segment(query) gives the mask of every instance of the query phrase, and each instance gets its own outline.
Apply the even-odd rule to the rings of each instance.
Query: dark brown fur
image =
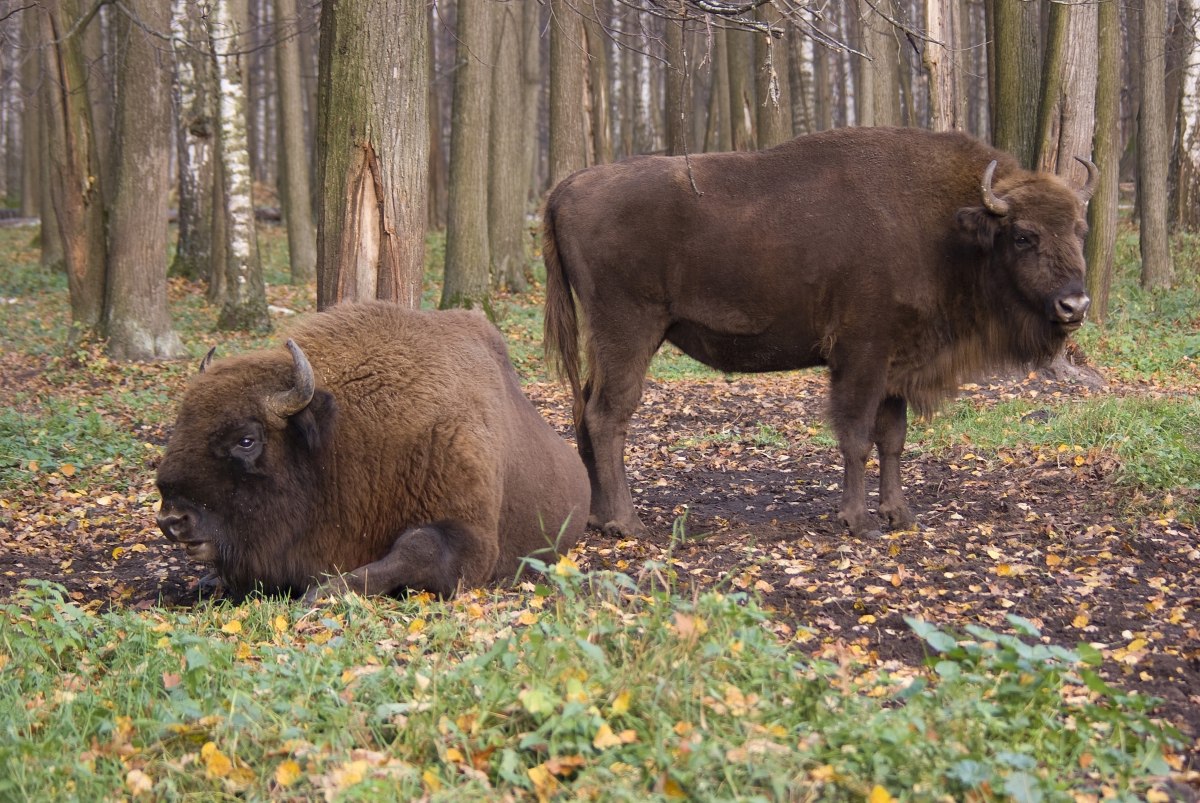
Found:
[[[584,526],[589,494],[586,475],[576,452],[549,427],[522,392],[501,335],[477,312],[413,312],[383,302],[342,306],[306,317],[290,334],[310,361],[317,384],[310,404],[283,419],[271,412],[264,400],[294,384],[293,356],[283,347],[219,360],[191,380],[157,478],[164,499],[158,522],[168,537],[189,545],[193,556],[211,563],[230,591],[302,591],[339,572],[345,587],[370,594],[414,587],[448,594],[458,587],[514,578],[524,556],[546,557],[575,543]]]
[[[831,378],[831,418],[846,463],[841,515],[854,533],[878,527],[866,510],[863,474],[872,443],[879,447],[881,467],[880,513],[899,528],[913,524],[898,477],[909,407],[928,415],[964,381],[994,367],[1041,363],[1054,355],[1087,311],[1082,245],[1086,230],[1080,193],[1053,175],[1024,171],[1012,157],[959,133],[938,134],[912,129],[852,128],[799,138],[768,151],[634,159],[580,171],[557,185],[546,203],[544,246],[548,280],[544,344],[574,390],[579,450],[592,480],[592,524],[629,535],[641,531],[622,468],[624,441],[649,361],[665,339],[709,366],[732,372],[775,371],[827,364]],[[982,176],[992,160],[997,161],[990,200],[986,203]]]

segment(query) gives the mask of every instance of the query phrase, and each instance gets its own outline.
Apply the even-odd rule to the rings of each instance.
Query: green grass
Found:
[[[314,612],[275,599],[174,611],[92,613],[73,604],[54,585],[32,582],[0,612],[0,799],[102,799],[138,792],[169,799],[270,798],[487,800],[514,794],[522,799],[670,800],[793,799],[798,795],[830,800],[953,798],[1055,800],[1107,786],[1135,795],[1167,771],[1161,749],[1176,736],[1145,716],[1151,700],[1123,695],[1092,674],[1095,653],[1043,646],[1029,623],[1013,619],[1025,640],[981,630],[951,635],[918,621],[911,624],[937,656],[927,671],[897,676],[804,659],[775,639],[753,597],[711,592],[689,599],[637,590],[624,574],[581,575],[564,560],[532,594],[466,597],[454,602],[346,599]]]

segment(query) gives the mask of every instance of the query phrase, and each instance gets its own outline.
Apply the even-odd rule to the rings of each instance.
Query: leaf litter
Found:
[[[1104,452],[1016,445],[989,454],[964,442],[933,453],[908,447],[902,474],[919,529],[867,539],[848,536],[836,518],[841,479],[840,454],[824,429],[825,377],[816,372],[648,382],[625,453],[634,502],[651,535],[642,541],[589,532],[574,556],[580,570],[619,570],[645,579],[648,567],[680,588],[713,587],[756,593],[773,613],[777,635],[816,656],[891,672],[920,666],[928,654],[904,618],[914,617],[957,630],[970,624],[1010,633],[1009,614],[1033,622],[1045,642],[1065,646],[1088,642],[1105,657],[1101,676],[1126,690],[1161,698],[1160,713],[1193,741],[1175,769],[1200,774],[1200,532],[1193,522],[1176,518],[1173,498],[1145,499],[1111,482],[1117,462]],[[65,460],[54,466],[27,466],[33,481],[0,500],[0,598],[9,597],[24,578],[60,582],[81,606],[145,608],[194,605],[205,569],[166,542],[154,525],[154,472],[166,440],[166,429],[144,424],[140,412],[109,401],[105,415],[145,444],[145,460],[134,465],[119,461],[88,467]],[[1030,375],[967,386],[963,395],[980,407],[1015,398],[1057,401],[1092,393],[1085,387]],[[3,390],[14,398],[39,398],[51,359],[11,353],[0,356]],[[525,390],[555,427],[572,441],[569,398],[557,384],[533,382]],[[72,380],[81,397],[130,379],[112,366],[107,377]],[[138,382],[157,370],[168,403],[181,394],[185,373],[146,367]],[[1105,393],[1144,394],[1144,387],[1108,388]],[[208,771],[222,770],[221,755],[210,751]],[[281,786],[291,769],[281,764]],[[910,442],[922,424],[910,425]],[[696,623],[676,622],[682,632]]]

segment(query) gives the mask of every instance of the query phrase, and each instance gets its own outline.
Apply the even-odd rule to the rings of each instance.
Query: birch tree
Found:
[[[170,50],[149,32],[168,29],[168,8],[157,0],[126,0],[125,11],[116,20],[118,46],[115,70],[118,93],[115,111],[113,204],[109,218],[109,249],[105,330],[108,353],[118,359],[139,361],[178,358],[187,352],[171,326],[166,285],[168,168],[171,136],[170,73]]]
[[[1178,131],[1177,142],[1179,162],[1176,184],[1176,203],[1177,213],[1176,224],[1185,229],[1194,231],[1200,228],[1200,50],[1197,46],[1199,16],[1194,0],[1180,0],[1179,13],[1186,43],[1182,61],[1181,89],[1178,113]]]
[[[271,328],[255,225],[251,175],[246,129],[246,98],[242,76],[242,56],[239,52],[240,24],[233,5],[236,0],[214,0],[211,33],[211,45],[215,58],[220,100],[218,107],[220,138],[219,149],[222,175],[223,213],[225,228],[225,293],[217,323],[218,328],[228,330],[267,331]]]

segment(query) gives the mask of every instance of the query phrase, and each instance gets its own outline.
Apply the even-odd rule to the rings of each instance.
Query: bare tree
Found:
[[[922,52],[923,63],[929,75],[932,128],[939,131],[967,129],[967,101],[966,78],[963,60],[963,6],[956,0],[924,0],[928,38]]]
[[[550,135],[549,162],[551,187],[573,172],[587,165],[587,142],[583,109],[586,47],[581,19],[567,0],[551,0],[550,41]]]
[[[1089,312],[1093,320],[1103,322],[1108,316],[1113,269],[1114,250],[1117,230],[1121,137],[1120,133],[1121,25],[1119,0],[1101,0],[1097,5],[1097,30],[1096,49],[1098,60],[1093,158],[1099,170],[1098,180],[1088,210],[1089,236],[1085,247],[1088,293],[1093,300]]]
[[[118,94],[115,111],[113,204],[109,221],[109,260],[105,329],[108,353],[120,360],[148,360],[178,358],[187,352],[171,326],[166,289],[168,170],[171,144],[170,97],[171,51],[151,32],[168,30],[169,20],[168,7],[156,0],[126,0],[125,13],[118,16],[116,75]]]
[[[995,66],[995,92],[992,99],[993,140],[997,146],[1012,153],[1026,168],[1034,166],[1036,143],[1036,124],[1040,90],[1038,77],[1042,67],[1039,11],[1037,5],[1019,0],[994,0],[993,45],[988,63]]]
[[[326,6],[321,18],[321,62],[319,83],[317,157],[321,205],[318,218],[318,307],[325,308],[343,300],[381,298],[414,308],[420,305],[424,268],[429,137],[427,80],[428,34],[425,3],[420,0],[347,0]]]
[[[301,55],[299,38],[300,22],[296,0],[275,0],[275,25],[279,33],[275,46],[280,124],[280,153],[281,203],[287,228],[291,282],[298,284],[314,280],[316,271],[316,240],[311,201],[310,163],[305,137],[304,95],[301,74]]]
[[[494,286],[520,292],[527,289],[526,225],[525,220],[530,167],[525,155],[526,118],[531,116],[525,105],[526,97],[523,85],[523,60],[525,28],[521,6],[501,3],[493,12],[497,15],[490,98],[490,131],[488,160],[487,225]]]
[[[494,4],[489,0],[459,0],[456,36],[458,45],[455,72],[451,130],[449,197],[446,242],[445,272],[440,307],[484,308],[490,313],[488,269],[491,262],[488,237],[488,169],[490,104],[494,50]]]
[[[1140,220],[1140,248],[1142,260],[1141,284],[1149,289],[1169,287],[1173,280],[1173,269],[1169,245],[1168,222],[1168,171],[1170,126],[1167,120],[1165,92],[1165,70],[1166,0],[1141,0],[1142,24],[1139,44],[1141,104],[1138,121],[1138,185]]]
[[[86,337],[102,337],[104,298],[107,275],[103,195],[101,189],[102,170],[91,118],[80,40],[74,33],[84,25],[77,0],[47,0],[37,10],[44,68],[40,100],[44,113],[51,202],[67,268],[71,313],[69,345]]]
[[[1194,0],[1179,0],[1180,51],[1178,55],[1180,88],[1176,113],[1177,129],[1175,140],[1177,171],[1175,175],[1175,206],[1174,223],[1181,228],[1194,231],[1200,228],[1200,49],[1196,46],[1200,35],[1200,18]]]

